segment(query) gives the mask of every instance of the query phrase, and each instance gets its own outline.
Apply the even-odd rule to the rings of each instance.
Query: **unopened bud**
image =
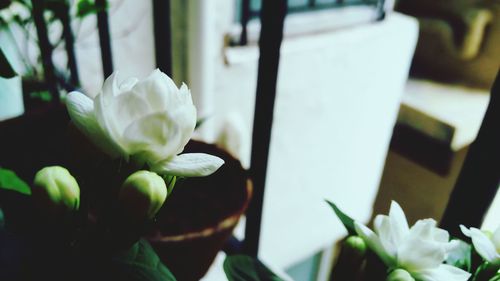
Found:
[[[389,274],[386,280],[387,281],[415,281],[415,279],[411,276],[409,272],[403,269],[395,269]]]
[[[365,256],[365,255],[367,251],[367,246],[365,242],[361,237],[353,235],[354,236],[350,236],[345,240],[343,248],[344,249],[357,256]]]
[[[162,177],[152,172],[142,170],[134,173],[126,179],[121,188],[119,195],[120,206],[131,216],[139,220],[153,218],[163,204],[167,196],[167,188],[165,182]]]
[[[69,172],[67,169],[59,166],[53,166],[49,167],[46,167],[37,172],[34,179],[34,183],[32,191],[32,194],[38,205],[44,210],[50,213],[57,213],[69,211],[75,211],[79,209],[80,199],[80,189],[76,180]]]

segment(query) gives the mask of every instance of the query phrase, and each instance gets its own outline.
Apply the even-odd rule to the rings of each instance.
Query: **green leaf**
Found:
[[[457,247],[453,248],[448,254],[448,256],[445,262],[449,264],[462,269],[469,272],[471,270],[472,250],[472,246],[469,244],[461,240],[457,239],[455,240],[459,243]]]
[[[500,281],[500,273],[498,273],[498,274],[491,278],[489,281]]]
[[[161,261],[158,256],[150,245],[146,240],[142,239],[137,242],[128,250],[118,254],[112,260],[111,265],[109,268],[109,272],[111,275],[109,280],[138,281],[176,281],[175,277]]]
[[[351,235],[357,235],[354,225],[354,220],[343,212],[333,203],[331,201],[325,200],[330,206],[334,211],[337,216],[343,224],[347,230],[350,236]]]
[[[108,2],[106,0],[105,6],[101,7],[95,4],[95,1],[89,0],[79,0],[77,4],[76,16],[80,18],[83,18],[89,15],[98,13],[99,12],[107,10],[108,6]]]
[[[1,49],[0,50],[0,77],[7,78],[11,78],[17,75],[17,74],[12,67],[7,58]]]
[[[224,262],[223,267],[226,275],[229,281],[283,281],[283,279],[279,277],[258,260],[247,256],[239,255],[232,256],[227,256]]]
[[[16,191],[23,194],[27,195],[31,195],[31,190],[29,186],[11,170],[0,168],[0,188]]]

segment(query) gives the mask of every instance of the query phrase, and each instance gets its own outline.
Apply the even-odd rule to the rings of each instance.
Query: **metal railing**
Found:
[[[242,252],[257,257],[259,243],[263,201],[271,135],[279,60],[279,51],[283,34],[284,19],[287,12],[300,12],[299,8],[289,9],[286,0],[263,1],[262,8],[259,12],[262,24],[259,45],[260,52],[253,133],[250,173],[254,183],[254,196],[247,212],[247,220],[245,241],[239,241],[234,238],[230,239],[230,245],[226,248],[228,253]],[[499,105],[500,87],[500,76],[497,76],[489,106],[477,138],[470,150],[443,219],[443,226],[451,230],[461,222],[470,226],[479,226],[498,187],[500,174],[497,169],[500,164],[500,136],[497,132],[500,125],[500,109]],[[169,1],[153,0],[154,14],[154,29],[157,67],[170,74],[172,69],[170,11]],[[34,13],[46,82],[55,102],[59,101],[58,87],[68,87],[57,76],[51,57],[53,49],[48,39],[46,26],[43,17],[43,0],[33,1]],[[103,72],[105,78],[112,72],[113,68],[107,10],[103,9],[97,14]],[[63,22],[67,53],[68,53],[72,87],[77,87],[79,83],[71,29],[68,20]],[[249,19],[257,12],[250,10],[249,0],[244,0],[242,24],[247,24]],[[363,1],[350,1],[344,0],[330,5],[347,5]],[[310,0],[307,7],[320,8],[319,2]],[[106,6],[106,0],[96,0],[99,5]],[[463,212],[463,206],[473,205],[467,212]],[[377,7],[383,6],[382,0],[376,2]],[[384,10],[380,8],[382,18]]]
[[[292,0],[288,0],[286,4],[286,13],[291,14],[309,12],[321,10],[358,6],[370,6],[377,10],[378,14],[378,19],[384,19],[384,10],[383,8],[385,0],[334,0],[325,2],[320,0],[309,0],[296,3]],[[241,10],[239,14],[239,22],[241,26],[241,31],[239,45],[246,45],[248,42],[248,24],[250,20],[260,18],[262,3],[267,1],[259,0],[239,0],[242,2],[239,2]]]

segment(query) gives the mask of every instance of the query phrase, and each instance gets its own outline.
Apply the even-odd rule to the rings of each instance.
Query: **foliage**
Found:
[[[128,250],[119,254],[112,258],[111,262],[110,271],[114,272],[111,280],[136,281],[175,281],[176,279],[168,269],[162,263],[153,249],[147,241],[142,239],[137,242]]]
[[[326,201],[334,211],[337,216],[343,224],[344,226],[347,230],[350,236],[351,235],[356,235],[356,233],[354,225],[354,220],[346,214],[339,209],[335,204],[330,201],[326,200]]]
[[[1,168],[0,169],[0,188],[10,190],[16,191],[23,194],[27,195],[31,195],[31,191],[27,183],[17,176],[13,171]]]

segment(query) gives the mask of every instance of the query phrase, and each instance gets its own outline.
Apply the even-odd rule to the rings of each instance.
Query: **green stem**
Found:
[[[500,265],[496,264],[492,264],[487,262],[485,262],[480,266],[479,266],[474,275],[473,281],[493,281],[500,280]]]

